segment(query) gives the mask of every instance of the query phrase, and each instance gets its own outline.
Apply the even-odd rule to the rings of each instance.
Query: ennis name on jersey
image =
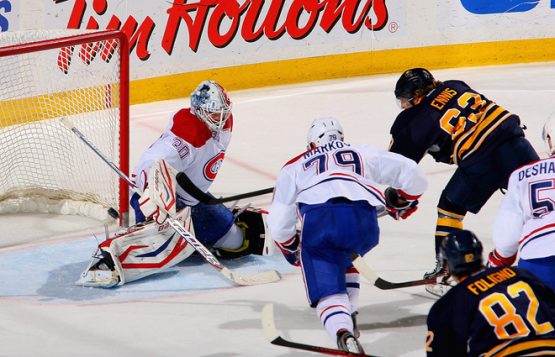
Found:
[[[492,144],[499,142],[516,135],[523,135],[518,116],[509,112],[475,91],[462,81],[452,80],[445,82],[437,88],[431,91],[419,104],[404,110],[397,117],[391,129],[392,141],[389,150],[419,162],[427,152],[437,161],[462,166],[481,157],[484,153],[488,152]]]

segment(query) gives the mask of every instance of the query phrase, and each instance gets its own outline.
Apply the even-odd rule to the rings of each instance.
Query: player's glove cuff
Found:
[[[403,219],[407,218],[418,209],[418,196],[412,196],[407,194],[400,190],[395,189],[389,186],[384,193],[386,204],[386,209],[389,215],[396,220]]]
[[[291,265],[296,266],[300,266],[300,232],[298,231],[293,237],[286,241],[282,243],[276,241],[275,243],[281,251],[285,258]]]
[[[501,256],[498,251],[494,249],[493,251],[489,253],[487,266],[491,268],[491,267],[510,266],[515,262],[517,254],[513,254],[515,255],[509,257],[505,257]]]

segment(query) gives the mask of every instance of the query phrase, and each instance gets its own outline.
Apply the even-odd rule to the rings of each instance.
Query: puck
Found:
[[[107,212],[108,212],[108,213],[112,218],[117,219],[119,218],[119,213],[113,208],[109,208]]]

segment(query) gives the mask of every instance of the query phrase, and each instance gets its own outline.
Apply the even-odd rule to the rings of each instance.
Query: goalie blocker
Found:
[[[137,280],[165,270],[174,266],[183,261],[195,252],[194,248],[189,244],[167,223],[159,225],[152,220],[128,228],[113,235],[100,244],[90,263],[75,284],[83,286],[108,288]],[[236,249],[213,248],[214,254],[222,259],[232,259],[251,254],[260,255],[271,255],[273,251],[273,244],[271,239],[266,239],[266,211],[250,208],[242,209],[236,208],[231,209],[236,216],[235,224],[242,230],[244,238],[242,246]],[[178,213],[176,219],[188,230],[194,235],[193,226],[189,206]]]

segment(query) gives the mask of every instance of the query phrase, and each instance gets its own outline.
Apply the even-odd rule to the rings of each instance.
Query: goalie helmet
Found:
[[[218,84],[211,80],[202,81],[191,95],[191,109],[193,113],[207,125],[210,130],[215,131],[221,130],[224,126],[231,114],[232,104],[225,90]]]
[[[542,134],[542,138],[546,145],[548,155],[553,156],[555,153],[555,113],[552,113],[548,118],[545,123],[543,127]]]
[[[320,118],[314,119],[311,125],[307,135],[307,142],[309,150],[312,144],[318,146],[322,146],[330,142],[335,141],[343,141],[344,137],[343,133],[343,129],[338,119],[331,117]]]
[[[480,269],[483,265],[483,256],[482,258],[483,249],[482,245],[474,233],[468,230],[458,230],[450,233],[441,243],[439,253],[440,259],[445,266],[446,263],[451,273],[458,276],[464,276]]]
[[[428,70],[423,68],[414,68],[406,71],[401,75],[396,84],[394,93],[396,98],[399,100],[405,100],[412,104],[412,100],[417,97],[425,95],[434,88],[434,78]]]

